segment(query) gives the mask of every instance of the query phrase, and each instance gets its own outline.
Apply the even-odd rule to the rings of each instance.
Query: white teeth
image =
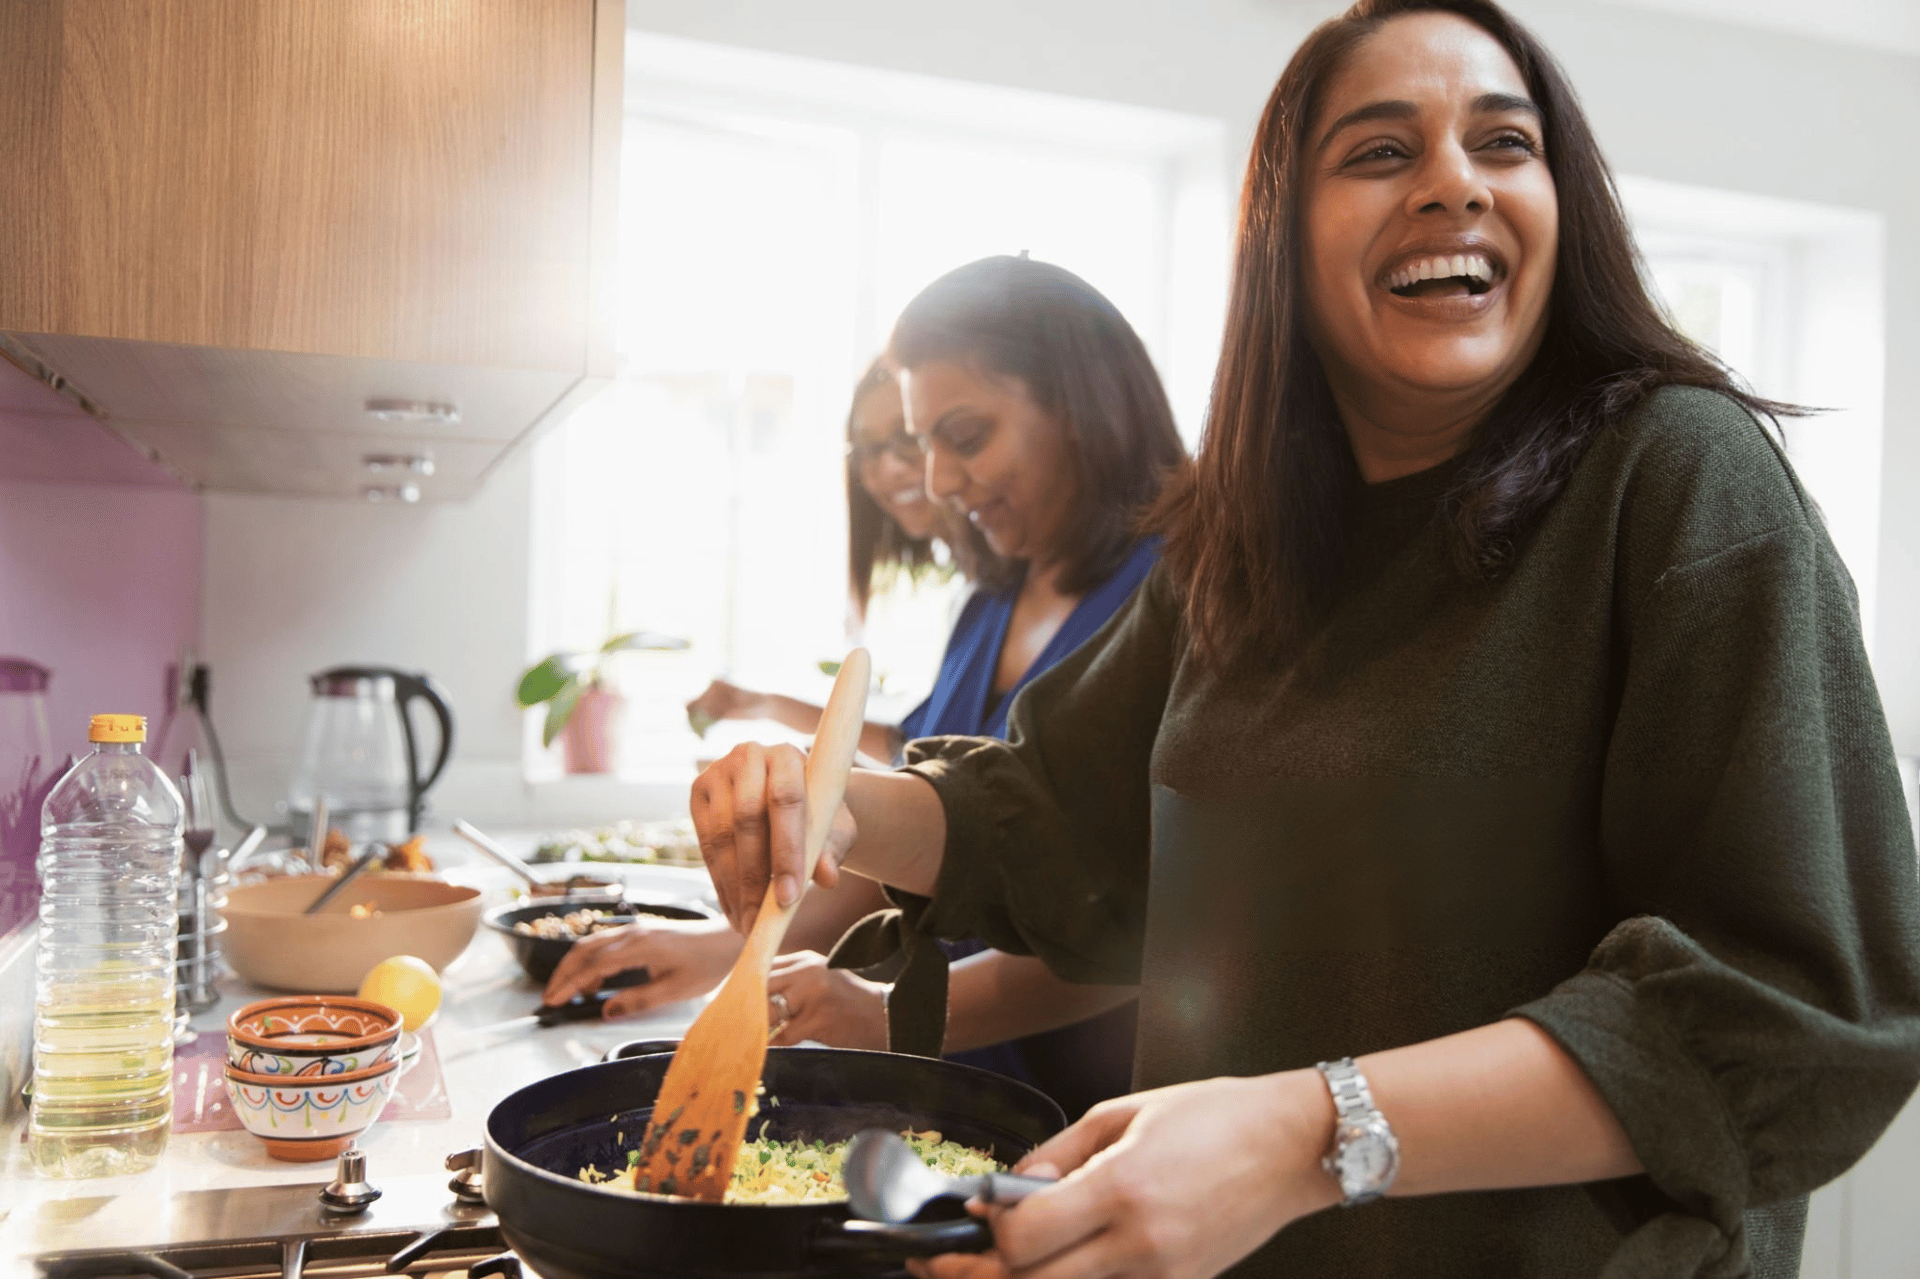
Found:
[[[1402,289],[1426,279],[1469,277],[1490,285],[1495,278],[1491,261],[1482,254],[1458,254],[1454,255],[1439,255],[1410,262],[1395,270],[1387,279],[1389,289]]]

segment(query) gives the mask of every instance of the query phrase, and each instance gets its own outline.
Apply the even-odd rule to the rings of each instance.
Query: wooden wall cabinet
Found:
[[[462,497],[503,454],[612,369],[610,304],[624,20],[621,0],[8,0],[0,57],[0,151],[13,178],[0,186],[0,349],[206,488],[353,495],[368,482],[362,454],[426,450],[438,469],[421,487],[428,497]],[[363,407],[378,398],[454,404],[459,422],[376,423]]]

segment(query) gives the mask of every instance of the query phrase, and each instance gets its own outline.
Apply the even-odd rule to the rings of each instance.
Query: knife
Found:
[[[572,1022],[602,1020],[605,1003],[618,992],[611,989],[602,989],[589,994],[575,997],[566,1003],[558,1005],[541,1005],[531,1014],[467,1030],[460,1033],[476,1036],[490,1035],[511,1030],[545,1028]]]

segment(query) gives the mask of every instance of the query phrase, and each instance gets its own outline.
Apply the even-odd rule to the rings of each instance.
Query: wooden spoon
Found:
[[[683,1038],[663,1079],[642,1146],[634,1184],[636,1190],[716,1201],[724,1197],[760,1082],[769,1036],[767,981],[769,969],[801,897],[782,909],[770,883],[753,927],[725,982]],[[806,764],[804,865],[799,888],[803,895],[841,803],[863,721],[871,664],[866,650],[855,648],[841,666]]]

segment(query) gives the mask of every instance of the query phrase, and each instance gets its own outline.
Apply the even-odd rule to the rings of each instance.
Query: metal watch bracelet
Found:
[[[1335,1129],[1331,1146],[1321,1165],[1341,1188],[1343,1206],[1357,1206],[1382,1197],[1392,1185],[1399,1167],[1399,1144],[1390,1124],[1375,1105],[1367,1079],[1350,1057],[1316,1064],[1332,1095],[1336,1111]]]

